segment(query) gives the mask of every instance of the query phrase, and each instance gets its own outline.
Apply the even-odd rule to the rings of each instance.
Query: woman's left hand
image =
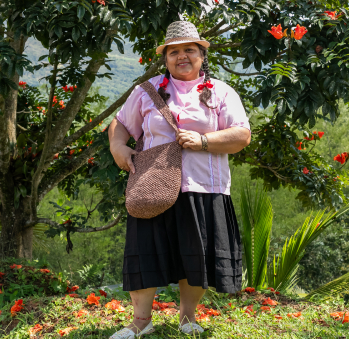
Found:
[[[198,132],[192,131],[188,131],[183,129],[179,129],[179,133],[177,135],[176,141],[178,141],[180,145],[184,148],[189,148],[195,151],[200,151],[202,148],[202,143],[201,136]]]

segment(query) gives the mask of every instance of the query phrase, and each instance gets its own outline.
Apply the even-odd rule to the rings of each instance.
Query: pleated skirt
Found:
[[[242,274],[242,245],[233,205],[230,196],[221,194],[186,192],[180,192],[176,203],[169,209],[163,213],[151,219],[143,219],[127,216],[126,242],[124,254],[123,275],[123,291],[131,291],[149,288],[166,286],[171,283],[177,283],[183,279],[187,279],[189,286],[200,286],[205,290],[210,286],[216,288],[216,292],[229,293],[234,293],[241,290]]]

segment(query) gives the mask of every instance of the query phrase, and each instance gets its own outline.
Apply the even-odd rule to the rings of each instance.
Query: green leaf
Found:
[[[277,74],[275,79],[274,86],[275,86],[279,85],[282,81],[283,76],[281,74]]]
[[[78,5],[77,14],[79,20],[80,22],[83,18],[86,10],[85,11],[85,7],[84,7],[80,5],[79,7]]]
[[[80,30],[75,26],[72,31],[72,37],[73,41],[78,42],[78,40],[80,37]]]
[[[142,31],[143,33],[147,31],[149,27],[149,21],[143,16],[141,19],[141,23]]]
[[[55,24],[54,30],[58,38],[61,38],[62,34],[63,34],[62,29],[62,27],[57,24],[56,26]]]
[[[156,0],[156,7],[160,6],[163,0]]]
[[[23,133],[21,133],[17,138],[17,144],[18,148],[22,148],[26,146],[27,142],[27,138],[25,134]]]
[[[286,101],[284,100],[280,100],[277,105],[278,111],[281,115],[285,113],[286,109]]]

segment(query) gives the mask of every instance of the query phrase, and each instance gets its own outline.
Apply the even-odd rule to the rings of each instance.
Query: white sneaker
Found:
[[[142,331],[137,334],[136,334],[131,330],[128,328],[124,328],[121,330],[113,334],[109,339],[134,339],[138,337],[140,337],[145,334],[149,334],[155,331],[155,330],[151,321]]]
[[[189,322],[190,323],[188,323],[184,325],[183,326],[179,325],[179,330],[180,330],[184,333],[191,335],[195,333],[196,334],[204,332],[204,329],[200,326],[198,324]]]

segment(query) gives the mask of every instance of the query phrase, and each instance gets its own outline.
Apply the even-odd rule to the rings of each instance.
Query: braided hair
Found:
[[[201,45],[199,44],[195,44],[199,47],[201,55],[205,58],[204,59],[200,72],[204,72],[205,77],[204,79],[204,83],[211,80],[207,53],[207,49]],[[210,99],[212,95],[212,93],[210,89],[206,87],[204,87],[199,97],[200,102],[204,104],[205,106],[209,108],[214,109],[214,107],[210,107],[207,103]],[[166,86],[162,87],[159,87],[158,92],[165,102],[165,104],[170,97],[170,94],[166,92]],[[163,60],[166,67],[166,59],[167,47],[167,46],[166,46],[163,51]],[[168,69],[166,68],[165,77],[165,79],[169,80],[170,78],[170,73]]]

